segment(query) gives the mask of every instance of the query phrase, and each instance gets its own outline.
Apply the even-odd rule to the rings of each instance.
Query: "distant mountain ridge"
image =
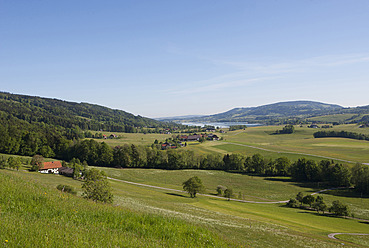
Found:
[[[289,101],[285,102],[281,102],[254,107],[236,108],[230,110],[222,113],[194,118],[182,118],[177,120],[200,122],[238,122],[261,123],[269,123],[274,122],[275,124],[278,120],[292,118],[307,118],[315,116],[348,113],[353,113],[362,114],[369,113],[369,106],[366,106],[354,108],[345,108],[336,104],[330,104],[313,101]],[[173,118],[170,120],[174,121],[177,119]]]

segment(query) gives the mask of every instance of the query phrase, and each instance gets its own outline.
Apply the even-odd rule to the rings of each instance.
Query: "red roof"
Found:
[[[60,161],[54,161],[50,162],[44,162],[43,167],[40,169],[53,169],[62,167],[62,165]]]

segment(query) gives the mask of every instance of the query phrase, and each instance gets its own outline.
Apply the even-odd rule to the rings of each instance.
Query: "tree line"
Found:
[[[296,196],[295,198],[291,198],[287,203],[286,206],[293,208],[297,208],[298,207],[300,208],[314,210],[318,212],[318,214],[320,213],[324,214],[325,212],[329,212],[338,216],[349,216],[350,212],[348,206],[341,202],[337,200],[332,202],[331,206],[329,208],[327,205],[324,201],[323,197],[319,195],[315,197],[314,195],[309,194],[304,196],[302,192],[299,192]]]
[[[360,140],[365,140],[369,141],[369,135],[367,135],[359,133],[343,131],[321,131],[313,133],[314,137],[315,138],[334,137],[338,137],[355,139]]]
[[[369,166],[358,164],[350,169],[348,166],[325,159],[317,162],[311,159],[301,158],[293,162],[286,157],[281,157],[274,159],[268,159],[257,153],[251,156],[236,153],[223,155],[214,153],[212,154],[201,155],[189,150],[182,149],[170,150],[161,150],[154,147],[130,145],[117,146],[112,148],[103,142],[100,143],[93,140],[84,140],[75,144],[68,149],[66,160],[77,158],[81,161],[85,161],[91,165],[104,166],[120,168],[145,168],[168,169],[172,170],[181,169],[193,169],[220,170],[253,174],[268,176],[291,176],[294,181],[303,182],[321,182],[327,185],[341,187],[355,185],[357,190],[363,193],[369,193]]]

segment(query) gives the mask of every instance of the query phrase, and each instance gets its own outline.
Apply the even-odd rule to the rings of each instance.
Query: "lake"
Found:
[[[262,125],[260,124],[250,124],[246,122],[211,122],[207,123],[195,122],[184,122],[180,123],[183,125],[194,126],[199,126],[204,127],[205,125],[210,126],[212,126],[222,128],[229,128],[230,126],[239,125],[246,125],[247,127],[260,126]]]

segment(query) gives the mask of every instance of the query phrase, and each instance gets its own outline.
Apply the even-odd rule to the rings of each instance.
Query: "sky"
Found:
[[[350,107],[369,105],[369,0],[233,0],[229,1],[219,0],[154,1],[126,0],[85,1],[71,0],[56,1],[36,0],[0,0],[0,91],[59,99],[68,101],[93,103],[151,118],[188,115],[204,115],[224,112],[236,107],[253,107],[283,101],[310,100]]]

